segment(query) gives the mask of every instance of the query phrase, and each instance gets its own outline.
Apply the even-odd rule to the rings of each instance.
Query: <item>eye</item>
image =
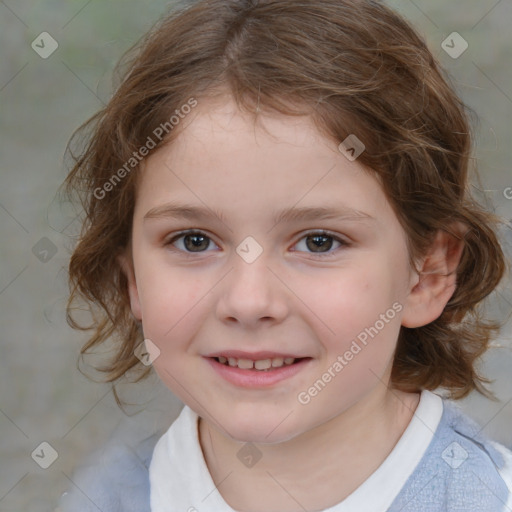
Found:
[[[303,240],[305,240],[305,247],[313,253],[318,255],[321,257],[327,257],[332,256],[335,251],[329,251],[333,247],[333,243],[339,243],[338,248],[344,246],[349,246],[348,242],[345,241],[325,231],[309,232],[297,242],[296,246],[300,246]]]
[[[211,238],[201,231],[195,231],[191,230],[191,231],[182,232],[165,242],[165,246],[174,245],[181,251],[191,253],[206,252],[205,249],[209,247],[212,242]],[[176,244],[179,240],[181,243]]]
[[[331,250],[334,244],[338,244],[338,248],[349,245],[349,243],[325,231],[317,231],[305,234],[295,245],[295,247],[299,246],[305,242],[305,248],[299,249],[300,250],[309,252],[315,254],[320,257],[327,257],[332,256],[335,251]],[[179,233],[165,242],[165,246],[174,246],[178,250],[189,254],[194,253],[208,252],[207,250],[213,242],[212,239],[203,232],[195,230],[190,230]]]

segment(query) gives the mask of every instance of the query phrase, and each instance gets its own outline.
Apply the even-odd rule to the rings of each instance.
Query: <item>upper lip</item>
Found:
[[[286,353],[281,353],[269,351],[247,352],[242,351],[238,350],[222,350],[209,354],[204,357],[214,358],[222,356],[227,358],[246,359],[254,361],[259,360],[271,359],[278,358],[291,358],[299,359],[306,356],[300,356],[292,354]]]

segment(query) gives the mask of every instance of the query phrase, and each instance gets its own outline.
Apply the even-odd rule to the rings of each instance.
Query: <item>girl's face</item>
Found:
[[[132,258],[126,258],[132,311],[143,324],[144,335],[161,351],[153,364],[160,378],[185,403],[227,435],[235,440],[272,443],[291,439],[329,421],[372,393],[385,389],[408,296],[418,277],[409,267],[405,235],[377,180],[356,161],[349,161],[332,142],[321,136],[309,118],[261,117],[266,130],[238,111],[231,99],[221,105],[201,100],[174,144],[152,153],[141,172],[133,223]]]

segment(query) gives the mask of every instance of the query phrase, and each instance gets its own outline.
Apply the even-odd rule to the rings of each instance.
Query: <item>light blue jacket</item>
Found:
[[[444,400],[443,414],[437,430],[425,454],[387,512],[504,512],[509,493],[508,488],[497,470],[504,468],[505,459],[480,432],[480,427],[449,402]],[[121,443],[111,444],[90,459],[71,477],[74,483],[61,499],[58,511],[66,512],[150,512],[150,500],[149,467],[155,444],[164,432],[156,433],[133,448]],[[464,456],[464,463],[457,463]]]

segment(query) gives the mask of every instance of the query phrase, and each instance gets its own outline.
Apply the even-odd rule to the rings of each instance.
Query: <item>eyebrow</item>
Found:
[[[336,207],[293,207],[284,209],[278,212],[273,219],[275,225],[281,222],[293,222],[313,220],[375,220],[375,218],[364,212],[341,205]],[[216,217],[222,222],[226,222],[226,219],[222,212],[201,206],[193,206],[174,202],[170,202],[151,209],[145,214],[144,219],[171,218],[182,219],[196,221],[203,221]]]

